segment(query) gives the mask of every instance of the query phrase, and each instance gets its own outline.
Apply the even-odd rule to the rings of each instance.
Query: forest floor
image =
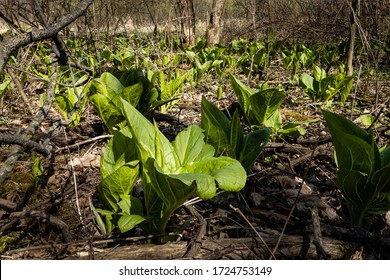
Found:
[[[261,156],[249,172],[246,187],[239,193],[221,193],[209,201],[194,200],[178,209],[171,218],[167,230],[173,240],[163,245],[153,245],[150,241],[153,237],[143,236],[140,229],[133,230],[124,235],[113,235],[103,236],[98,229],[92,209],[100,207],[97,189],[100,179],[99,165],[101,152],[109,138],[103,125],[91,105],[87,105],[82,121],[75,127],[59,128],[50,143],[57,149],[50,157],[42,160],[48,174],[43,184],[37,183],[31,173],[32,160],[28,152],[18,161],[15,169],[1,187],[0,197],[20,207],[11,212],[0,210],[0,228],[3,238],[7,235],[8,241],[0,244],[3,250],[1,259],[197,259],[390,259],[390,212],[377,218],[369,232],[357,229],[349,221],[348,213],[339,190],[335,185],[336,169],[333,153],[333,145],[322,116],[320,106],[307,98],[298,87],[290,87],[281,109],[284,120],[299,121],[319,119],[306,125],[307,134],[295,139],[274,138],[269,142]],[[201,96],[205,96],[222,110],[229,111],[236,100],[228,81],[217,81],[225,87],[223,97],[217,101],[215,92],[218,86],[216,81],[211,75],[195,87],[185,88],[180,99],[166,113],[154,115],[162,132],[171,139],[181,130],[191,124],[200,124],[200,107]],[[357,120],[361,112],[376,114],[383,108],[373,128],[379,146],[389,145],[390,133],[389,103],[390,83],[389,77],[382,77],[378,81],[362,78],[344,106],[332,106],[332,110],[342,114],[353,120]],[[26,127],[32,118],[23,102],[16,96],[6,96],[3,101],[0,131],[14,134],[18,129]],[[51,124],[61,117],[53,108],[33,140],[39,141]],[[26,93],[35,112],[41,108],[32,85]],[[268,73],[269,83],[283,83],[283,78],[276,72]],[[0,149],[0,162],[4,162],[11,150],[11,146],[3,145]],[[375,111],[371,111],[378,95],[380,101]],[[351,111],[352,99],[356,109]]]

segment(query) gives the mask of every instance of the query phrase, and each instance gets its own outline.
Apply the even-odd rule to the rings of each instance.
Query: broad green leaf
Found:
[[[370,227],[373,221],[375,216],[382,215],[389,211],[390,209],[390,197],[389,193],[386,193],[382,192],[377,194],[376,194],[369,203],[364,213],[363,220],[361,227],[366,229],[370,229]]]
[[[125,213],[119,218],[118,222],[118,226],[121,232],[124,233],[132,229],[136,226],[146,220],[142,217],[138,215],[129,214]]]
[[[320,81],[326,78],[326,74],[325,70],[321,69],[319,66],[315,65],[313,65],[314,69],[313,74],[315,80]]]
[[[284,129],[279,130],[279,133],[283,135],[285,135],[291,138],[297,138],[306,134],[306,132],[307,132],[305,128],[298,126],[301,124],[294,124],[293,126],[289,125],[285,127],[284,125],[283,128]],[[292,123],[287,123],[290,124]]]
[[[344,133],[347,133],[358,137],[369,143],[372,143],[372,136],[367,132],[363,129],[361,128],[353,122],[349,120],[344,117],[337,114],[329,111],[327,110],[322,110],[323,114],[326,120],[329,130],[332,126],[332,130],[335,130],[344,131]]]
[[[91,209],[94,215],[94,217],[96,221],[97,225],[100,230],[102,234],[106,234],[108,233],[106,227],[106,226],[101,216],[98,212],[93,205],[92,203],[91,205]]]
[[[101,156],[100,171],[102,178],[106,177],[125,164],[132,161],[138,159],[136,147],[129,128],[125,127],[116,133],[113,137],[108,143],[104,149]]]
[[[160,233],[164,233],[166,225],[172,213],[179,207],[195,193],[196,188],[195,181],[188,184],[177,178],[168,174],[163,173],[159,167],[154,159],[149,158],[145,164],[144,167],[146,170],[151,181],[150,187],[153,188],[154,192],[163,203],[160,209],[162,215],[155,215],[151,217],[154,221],[152,227]],[[151,207],[152,209],[155,207]]]
[[[163,202],[156,192],[155,188],[153,187],[152,180],[154,177],[150,175],[150,170],[147,168],[143,168],[142,180],[142,184],[144,193],[144,202],[147,216],[148,223],[148,227],[147,229],[149,233],[156,233],[160,220],[163,206]]]
[[[139,170],[138,161],[132,161],[134,162],[127,163],[121,167],[117,169],[112,173],[104,178],[98,186],[98,190],[101,201],[105,204],[105,206],[115,211],[119,210],[117,204],[121,199],[121,195],[129,195],[131,192],[138,178],[139,174]]]
[[[372,222],[374,216],[386,213],[390,208],[390,201],[388,192],[379,191],[380,189],[385,190],[385,188],[389,189],[390,180],[388,176],[390,170],[390,166],[387,170],[385,168],[375,173],[371,183],[366,174],[352,170],[341,170],[338,174],[337,182],[346,200],[351,217],[352,222],[361,227],[368,229]]]
[[[320,81],[320,85],[321,93],[320,91],[321,100],[325,102],[329,100],[335,96],[340,90],[342,86],[342,85],[339,80],[338,76],[329,76],[325,78]]]
[[[232,119],[230,125],[230,149],[228,149],[227,154],[229,156],[236,159],[239,159],[241,154],[244,140],[244,134],[243,129],[240,122],[239,113],[237,109],[233,114]],[[240,162],[242,163],[241,159]]]
[[[214,197],[217,191],[216,179],[212,175],[204,173],[195,172],[191,166],[187,166],[181,169],[181,173],[175,174],[169,174],[169,177],[177,179],[184,183],[188,185],[194,184],[196,188],[196,192],[199,197],[204,200],[210,199]],[[184,172],[188,171],[188,173]]]
[[[377,192],[386,192],[390,193],[390,165],[388,165],[378,170],[372,175],[371,182],[372,180],[373,189]]]
[[[285,98],[285,94],[276,89],[268,89],[256,93],[250,96],[249,101],[253,110],[255,117],[259,124],[264,125],[266,121],[274,114],[274,112],[278,110],[280,106],[283,102]]]
[[[335,147],[337,163],[340,169],[348,169],[362,172],[369,174],[380,166],[380,158],[379,151],[375,143],[371,134],[366,132],[350,120],[329,111],[323,110],[323,113],[334,143]]]
[[[365,131],[349,120],[343,117],[328,111],[323,111],[328,126],[335,146],[336,158],[339,169],[337,179],[337,183],[346,199],[352,222],[361,227],[369,228],[375,215],[383,214],[390,209],[390,175],[390,165],[381,168],[386,161],[376,145],[372,134]]]
[[[44,170],[42,162],[39,158],[34,155],[33,156],[32,172],[35,182],[38,183],[41,181]]]
[[[158,82],[161,92],[165,91],[165,94],[167,94],[166,92],[170,89],[166,89],[166,83],[165,76],[164,72],[160,71],[161,72],[156,73],[156,78]]]
[[[159,166],[155,163],[157,162],[153,159],[149,159],[145,166],[148,170],[153,183],[153,187],[158,195],[163,201],[165,205],[169,208],[176,208],[186,201],[191,195],[195,193],[196,185],[191,182],[184,182],[180,180],[178,181],[179,174],[169,174],[163,173]]]
[[[1,99],[5,91],[10,83],[10,79],[7,77],[0,85],[0,99]]]
[[[264,122],[265,126],[274,129],[278,129],[282,127],[282,117],[279,109],[275,111],[274,111],[272,115]]]
[[[172,143],[180,163],[180,166],[183,166],[198,160],[200,156],[203,157],[202,152],[204,148],[205,144],[204,139],[204,135],[201,128],[197,126],[189,126],[188,128],[180,132]],[[210,155],[213,156],[214,152]],[[207,149],[211,151],[213,149]]]
[[[368,175],[358,171],[352,170],[343,169],[338,171],[337,180],[337,185],[339,186],[342,193],[348,202],[350,208],[352,206],[357,209],[361,209],[364,205],[365,201],[369,198],[365,188],[367,184],[368,180]],[[357,212],[355,209],[350,212]]]
[[[306,73],[302,73],[302,74],[299,80],[299,85],[304,89],[309,89],[314,90],[314,81],[313,77],[309,75]]]
[[[223,62],[223,60],[214,60],[212,63],[211,68],[218,68]]]
[[[131,214],[143,215],[143,209],[142,202],[137,198],[131,195],[125,194],[119,196],[121,200],[117,203],[120,209],[122,214],[125,213],[130,215]]]
[[[255,130],[244,136],[243,143],[238,159],[241,163],[244,169],[246,170],[250,169],[255,161],[259,156],[262,152],[269,140],[270,134],[270,130],[267,128]]]
[[[347,99],[353,87],[354,79],[353,77],[345,77],[344,80],[344,87],[342,91],[340,93],[341,98],[341,102],[345,102]]]
[[[385,166],[390,165],[390,147],[385,148],[383,151],[380,152],[381,162],[381,166]]]
[[[134,196],[130,196],[130,205],[131,203],[130,212],[131,214],[135,214],[137,215],[144,216],[144,208],[142,203],[141,200]]]
[[[131,105],[136,106],[137,106],[139,102],[143,92],[143,86],[142,82],[141,82],[136,83],[136,84],[128,86],[124,88],[122,93],[121,96],[124,100],[128,101]],[[120,98],[118,98],[119,103],[116,103],[116,106],[120,108],[121,107],[120,102]]]
[[[242,189],[245,185],[246,181],[246,171],[238,161],[229,157],[223,157],[211,158],[206,158],[200,161],[193,163],[192,165],[183,167],[183,171],[188,170],[192,170],[192,173],[198,173],[202,174],[211,175],[218,183],[218,187],[223,190],[228,191],[238,191]],[[203,193],[200,193],[199,186],[198,184],[198,195],[203,198]]]
[[[369,127],[373,122],[375,118],[373,115],[369,114],[363,114],[359,116],[360,121],[361,121],[364,126]]]
[[[230,131],[230,123],[226,115],[221,112],[216,106],[207,101],[206,97],[202,97],[201,110],[202,110],[201,119],[201,126],[205,132],[206,140],[205,138],[206,143],[210,143],[216,150],[216,154],[221,156],[227,149],[229,153],[230,143],[229,137]]]
[[[244,115],[249,123],[250,124],[254,124],[256,120],[253,114],[249,97],[256,93],[256,90],[253,89],[245,85],[231,74],[229,74],[233,89],[237,97],[238,102],[244,113]]]
[[[124,88],[124,87],[122,84],[115,76],[108,72],[104,72],[99,79],[96,79],[105,85],[107,89],[107,93],[109,98],[111,99],[115,97],[115,95],[117,95],[121,94]]]
[[[200,67],[202,70],[203,71],[207,72],[211,67],[213,62],[214,61],[207,61],[200,66]]]
[[[116,125],[120,128],[124,125],[122,125],[124,118],[121,113],[116,106],[112,103],[110,99],[105,96],[101,94],[97,93],[90,96],[89,99],[90,101],[97,111],[103,122],[107,127],[110,131],[110,133],[114,134]]]
[[[184,83],[187,78],[188,74],[188,72],[184,74],[176,74],[180,76],[175,77],[177,78],[170,79],[167,83],[165,80],[165,76],[163,72],[159,72],[158,78],[160,83],[161,95],[161,99],[162,101],[166,101],[171,100],[179,89],[182,84]]]
[[[335,146],[337,164],[340,169],[348,169],[363,172],[368,175],[375,170],[375,156],[372,145],[357,137],[347,134],[340,134],[336,136],[331,135]]]
[[[121,200],[117,203],[122,213],[131,214],[131,196],[128,194],[123,194],[119,196]]]
[[[95,209],[97,221],[101,228],[102,232],[109,233],[113,231],[114,226],[112,222],[113,216],[115,213],[111,211],[100,209]],[[100,215],[104,216],[105,218],[105,224],[102,220]]]
[[[176,170],[179,163],[178,159],[173,147],[167,138],[159,131],[157,127],[152,124],[136,109],[132,105],[126,101],[122,99],[122,112],[126,119],[134,140],[138,148],[142,162],[146,162],[148,158],[153,158],[157,160],[157,164],[163,168],[164,172],[169,171]]]

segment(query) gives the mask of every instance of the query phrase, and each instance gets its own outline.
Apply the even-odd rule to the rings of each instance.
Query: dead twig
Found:
[[[202,244],[202,240],[206,233],[206,224],[205,220],[202,215],[198,213],[193,205],[190,205],[186,207],[188,208],[192,215],[196,217],[200,224],[200,227],[196,236],[190,243],[189,245],[189,249],[183,257],[184,258],[194,258],[198,253],[201,248]]]
[[[320,222],[319,217],[317,205],[312,208],[311,214],[312,218],[313,230],[314,239],[313,241],[315,245],[317,250],[317,254],[320,260],[321,259],[328,259],[328,255],[325,250],[324,247],[322,238]]]
[[[84,14],[88,7],[92,4],[93,0],[82,0],[79,4],[72,12],[66,15],[61,18],[55,23],[44,29],[34,29],[30,32],[18,35],[11,38],[5,40],[0,43],[0,73],[2,73],[5,65],[14,50],[27,45],[31,43],[51,38],[64,28],[73,22],[78,18]]]
[[[22,98],[23,101],[28,110],[31,115],[34,115],[35,113],[31,106],[30,101],[29,101],[25,92],[23,86],[20,81],[14,74],[12,71],[7,71],[12,80],[14,85],[15,85],[16,89]]]
[[[47,90],[47,97],[44,104],[41,109],[36,115],[34,119],[30,122],[28,127],[24,131],[25,137],[32,136],[35,132],[39,126],[46,117],[54,101],[54,94],[58,72],[58,64],[54,62],[52,71],[51,83]],[[7,159],[1,167],[0,170],[0,186],[12,171],[16,162],[25,148],[23,146],[15,145],[12,149]]]
[[[18,135],[4,134],[0,132],[0,143],[11,144],[16,144],[30,150],[34,150],[39,153],[45,156],[49,156],[51,153],[52,148],[50,146],[42,145],[22,135]]]
[[[5,199],[0,198],[0,208],[4,209],[4,210],[9,212],[16,211],[17,211],[19,207],[20,209],[19,205],[15,203]]]
[[[65,150],[69,150],[73,149],[78,148],[82,145],[88,144],[99,140],[105,139],[109,139],[113,137],[113,135],[101,135],[93,138],[78,142],[74,144],[56,149],[55,149],[54,153],[58,153],[63,151]]]
[[[271,258],[276,259],[274,252],[272,252],[265,241],[259,233],[253,226],[250,222],[242,212],[239,208],[235,207],[230,204],[229,207],[239,214],[246,222],[256,234],[264,245],[267,250],[270,254],[271,255],[270,260]]]
[[[282,239],[287,226],[290,219],[291,218],[299,199],[305,180],[302,180],[301,184],[300,182],[300,186],[293,205],[290,210],[289,214],[286,221],[285,222],[283,228],[276,244],[272,252],[273,254],[273,256],[276,252]],[[311,158],[309,161],[310,163],[316,151],[316,147],[315,147],[312,152]],[[307,175],[309,168],[306,168],[305,173],[305,177],[307,177]]]
[[[68,226],[63,221],[58,218],[54,216],[39,210],[30,210],[32,211],[14,212],[10,215],[11,220],[13,218],[17,218],[19,219],[27,217],[41,218],[45,219],[48,223],[52,225],[56,228],[60,230],[65,242],[71,242],[73,239]]]

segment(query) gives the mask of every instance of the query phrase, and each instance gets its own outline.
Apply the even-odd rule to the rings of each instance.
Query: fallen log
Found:
[[[65,259],[81,260],[83,259],[110,260],[148,260],[189,259],[184,257],[188,249],[188,243],[183,241],[160,245],[148,244],[134,244],[130,245],[104,249],[94,248],[91,250],[75,252]],[[196,255],[191,257],[191,259],[213,260],[218,259],[233,259],[237,260],[244,259],[269,259],[269,253],[259,238],[226,238],[216,240],[208,239],[202,240],[200,249]],[[318,259],[317,252],[313,236],[285,235],[283,238],[275,255],[276,259]],[[323,247],[327,255],[328,259],[345,259],[354,253],[360,244],[323,237]],[[279,236],[277,235],[262,234],[263,238],[269,247],[275,246]]]

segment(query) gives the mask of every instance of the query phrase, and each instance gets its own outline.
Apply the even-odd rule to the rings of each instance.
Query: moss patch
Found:
[[[16,245],[16,238],[8,236],[3,236],[1,237],[0,238],[0,254],[1,254],[6,251],[12,248]]]
[[[8,178],[4,183],[1,189],[0,197],[4,197],[10,192],[15,192],[21,197],[23,197],[30,191],[34,188],[35,182],[33,175],[31,173],[17,172],[13,172],[15,173],[10,174]]]

